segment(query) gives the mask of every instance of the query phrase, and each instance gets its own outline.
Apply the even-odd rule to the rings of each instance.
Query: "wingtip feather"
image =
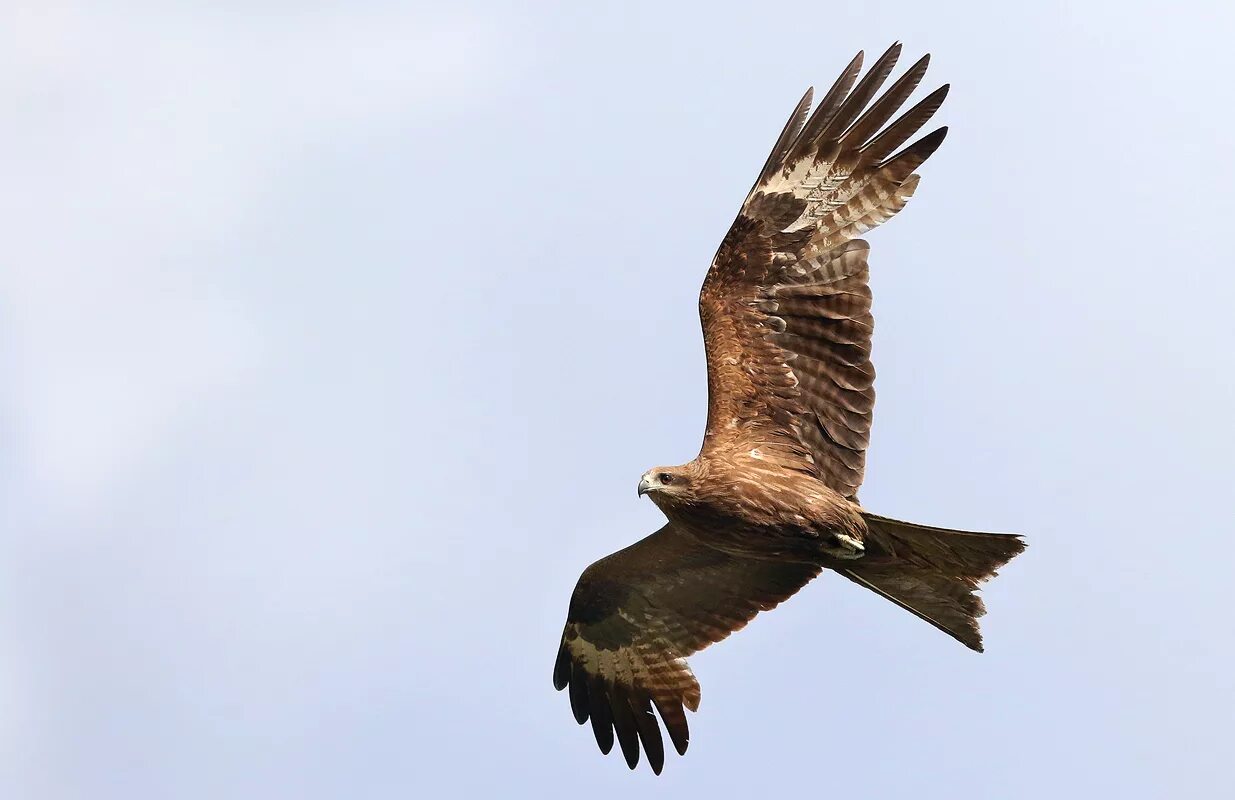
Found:
[[[681,702],[673,698],[667,698],[658,699],[654,697],[653,701],[674,747],[679,755],[685,755],[689,744],[689,726]]]
[[[631,705],[637,732],[649,765],[654,773],[659,775],[663,768],[665,756],[663,741],[659,726],[653,713],[650,701],[645,697],[637,699],[633,696],[628,696],[628,701]]]
[[[945,139],[949,129],[947,125],[937,128],[895,154],[887,158],[878,165],[877,169],[883,169],[894,164],[902,164],[908,167],[908,171],[912,172],[936,151]]]
[[[610,695],[613,724],[621,750],[628,767],[633,770],[637,767],[640,755],[639,738],[637,724],[625,691],[617,686],[613,686]]]
[[[614,743],[614,734],[608,693],[602,679],[594,676],[590,679],[589,692],[589,708],[594,736],[602,753],[606,755],[611,751]]]
[[[589,720],[589,703],[586,676],[580,671],[574,671],[569,684],[570,690],[569,694],[572,711],[578,724],[583,725]]]
[[[569,683],[571,672],[571,661],[569,652],[564,641],[563,641],[559,648],[555,663],[553,675],[553,684],[555,689],[560,691],[566,688]]]

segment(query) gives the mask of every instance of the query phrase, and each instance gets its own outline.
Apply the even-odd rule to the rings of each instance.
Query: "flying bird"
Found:
[[[868,512],[858,501],[874,401],[867,243],[858,237],[900,212],[919,184],[917,170],[945,139],[944,126],[903,147],[941,106],[949,86],[937,88],[890,123],[923,78],[930,56],[921,58],[875,100],[902,51],[894,43],[861,78],[862,52],[851,61],[811,114],[812,90],[808,90],[792,113],[709,267],[698,299],[707,360],[708,412],[701,452],[685,465],[652,468],[639,479],[638,495],[647,495],[668,518],[661,530],[587,567],[574,589],[554,668],[554,686],[566,690],[577,723],[590,723],[604,754],[617,742],[632,770],[644,751],[654,773],[663,769],[664,746],[653,706],[679,755],[686,752],[689,736],[685,709],[697,711],[701,690],[685,658],[745,626],[760,611],[771,609],[828,569],[886,598],[978,652],[983,648],[977,620],[985,611],[975,589],[1025,547],[1020,536],[958,531],[897,521]]]

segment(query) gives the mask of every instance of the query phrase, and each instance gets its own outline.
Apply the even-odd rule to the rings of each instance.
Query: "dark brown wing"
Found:
[[[601,752],[609,753],[616,737],[630,768],[637,766],[641,742],[653,771],[659,774],[665,760],[661,734],[651,710],[654,704],[677,751],[684,755],[689,737],[684,707],[696,711],[700,700],[700,688],[686,661],[686,657],[744,627],[759,611],[770,609],[796,592],[819,573],[820,567],[736,558],[698,543],[669,525],[648,537],[593,564],[583,572],[572,597],[554,671],[555,688],[568,688],[575,718],[581,725],[590,719]]]
[[[760,448],[764,457],[811,472],[846,497],[854,496],[862,481],[874,399],[874,370],[870,361],[871,314],[865,242],[856,238],[900,211],[918,184],[914,170],[941,144],[947,128],[939,129],[893,155],[932,115],[946,96],[947,86],[939,88],[885,127],[923,78],[929,57],[921,58],[878,99],[871,102],[892,70],[901,50],[899,43],[887,51],[860,81],[861,53],[851,62],[808,120],[809,91],[796,108],[715,257],[699,296],[708,363],[709,413],[703,451]]]

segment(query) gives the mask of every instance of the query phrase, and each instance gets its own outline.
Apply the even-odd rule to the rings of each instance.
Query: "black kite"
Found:
[[[701,692],[685,658],[745,626],[756,614],[788,598],[827,568],[883,596],[975,650],[982,649],[977,619],[985,610],[975,588],[1025,547],[1018,536],[963,532],[896,521],[868,513],[858,503],[874,398],[870,349],[872,325],[866,242],[857,238],[899,212],[918,186],[916,170],[945,139],[942,127],[899,149],[939,108],[949,87],[938,88],[887,125],[922,79],[930,57],[919,60],[873,103],[902,50],[897,43],[858,81],[863,55],[856,56],[808,118],[813,93],[809,90],[794,110],[711,264],[698,299],[707,356],[709,405],[701,453],[686,465],[650,469],[638,483],[669,519],[658,532],[587,567],[574,590],[554,670],[555,688],[568,690],[577,722],[590,721],[601,750],[608,753],[616,739],[632,769],[638,762],[641,743],[653,771],[661,772],[664,750],[654,705],[676,750],[684,754],[689,738],[684,709],[697,710]]]

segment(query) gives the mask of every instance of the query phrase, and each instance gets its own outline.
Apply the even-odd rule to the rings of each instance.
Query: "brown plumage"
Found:
[[[915,171],[942,143],[947,128],[939,128],[901,149],[941,105],[948,86],[937,89],[889,124],[926,73],[929,56],[918,61],[880,97],[879,90],[893,70],[901,49],[896,43],[859,79],[863,55],[859,52],[808,118],[812,94],[809,90],[792,114],[712,262],[698,299],[707,356],[709,401],[706,431],[700,454],[686,465],[651,469],[640,481],[639,494],[649,494],[669,520],[660,531],[587,567],[574,590],[554,670],[554,687],[567,689],[577,722],[589,722],[603,753],[617,742],[632,769],[643,751],[655,773],[663,767],[664,747],[653,706],[679,754],[687,750],[688,730],[684,709],[697,710],[701,692],[685,658],[746,625],[753,617],[787,599],[827,567],[892,601],[975,650],[982,650],[977,618],[985,612],[975,588],[1025,547],[1019,536],[963,532],[904,523],[870,514],[858,504],[874,400],[870,347],[872,326],[866,243],[857,237],[899,212],[919,184]]]

